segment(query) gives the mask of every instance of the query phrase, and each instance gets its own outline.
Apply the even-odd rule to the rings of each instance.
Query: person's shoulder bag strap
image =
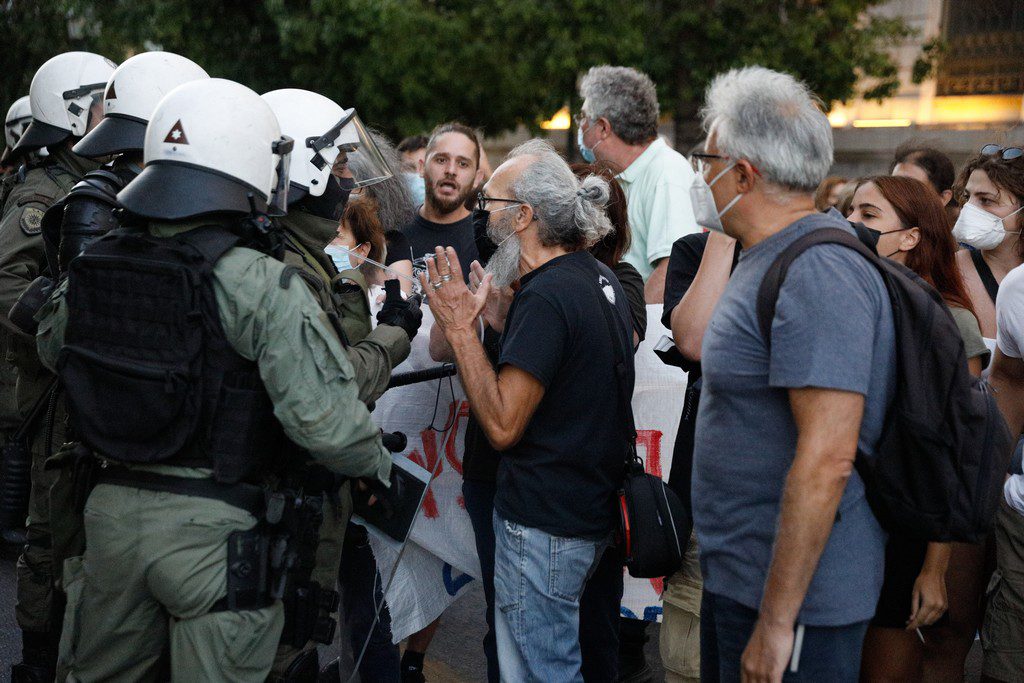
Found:
[[[971,250],[970,253],[972,261],[979,276],[994,306],[999,288],[999,286],[988,264],[986,263],[980,250]]]
[[[627,439],[627,448],[625,462],[628,467],[637,461],[636,446],[636,440],[637,436],[631,398],[628,394],[626,387],[626,379],[627,370],[624,356],[619,338],[617,334],[613,315],[617,315],[617,311],[613,313],[614,304],[611,304],[597,283],[593,281],[591,289],[593,291],[606,322],[613,351],[615,364],[614,369],[618,394],[623,417],[623,424]],[[582,268],[577,268],[589,282],[593,275]]]

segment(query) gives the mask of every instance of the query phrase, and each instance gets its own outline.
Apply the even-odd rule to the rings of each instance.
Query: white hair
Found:
[[[716,136],[717,146],[721,153],[735,159],[745,159],[754,165],[767,183],[792,191],[813,192],[827,175],[833,162],[833,140],[831,128],[819,100],[804,83],[789,75],[758,66],[730,70],[717,76],[709,86],[701,115],[705,129]]]
[[[608,182],[594,174],[579,181],[563,158],[545,140],[533,139],[518,146],[509,153],[508,158],[532,157],[510,187],[513,197],[530,205],[539,222],[538,236],[544,246],[560,245],[574,250],[590,247],[613,230],[604,208],[609,198]]]

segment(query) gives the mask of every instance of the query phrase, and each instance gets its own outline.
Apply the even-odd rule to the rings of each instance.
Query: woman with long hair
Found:
[[[864,642],[861,679],[868,681],[962,680],[964,660],[971,645],[978,625],[980,600],[984,586],[980,584],[984,553],[984,545],[927,543],[890,535],[886,550],[885,576],[879,604]],[[850,220],[862,223],[877,236],[877,253],[907,266],[935,288],[945,300],[963,338],[970,371],[979,376],[989,353],[984,343],[970,296],[956,263],[957,244],[949,230],[946,213],[938,195],[919,181],[908,177],[880,176],[862,180],[855,192]]]

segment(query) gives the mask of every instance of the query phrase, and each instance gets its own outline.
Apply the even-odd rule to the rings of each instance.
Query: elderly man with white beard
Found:
[[[622,360],[626,395],[633,394],[632,328],[627,300],[613,273],[586,250],[612,229],[603,209],[609,193],[605,180],[591,176],[581,182],[548,144],[534,139],[515,149],[483,188],[482,204],[489,213],[487,231],[497,248],[475,293],[458,278],[461,266],[454,250],[437,248],[421,278],[435,319],[451,348],[473,412],[489,442],[503,454],[499,467],[494,510],[496,635],[502,680],[580,680],[579,598],[616,525],[615,491],[621,485],[626,439],[615,369],[618,355]],[[509,286],[516,279],[519,283],[505,319],[496,371],[479,340],[477,320],[487,306],[492,289]]]

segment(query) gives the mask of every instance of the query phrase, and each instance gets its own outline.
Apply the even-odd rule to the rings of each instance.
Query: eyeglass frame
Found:
[[[1024,157],[1024,149],[1017,147],[1002,147],[995,143],[989,143],[981,147],[980,154],[987,156],[992,156],[999,154],[1003,161],[1010,161]],[[1011,156],[1006,156],[1012,152],[1017,152]]]
[[[477,209],[483,211],[487,211],[486,204],[491,201],[509,202],[518,205],[528,205],[528,203],[522,200],[505,198],[491,197],[486,196],[482,191],[477,193],[476,203]],[[503,207],[507,209],[512,207]]]
[[[728,155],[715,154],[700,152],[695,152],[690,154],[690,160],[691,166],[695,173],[699,173],[703,174],[711,165],[704,160],[736,160]],[[754,164],[748,161],[748,163],[756,175],[760,176],[761,172]]]

